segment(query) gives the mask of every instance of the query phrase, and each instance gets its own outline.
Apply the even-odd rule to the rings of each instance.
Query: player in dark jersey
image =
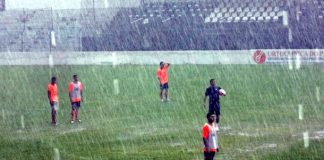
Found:
[[[225,96],[226,94],[224,90],[220,87],[216,85],[216,83],[215,79],[211,79],[210,82],[210,87],[207,88],[205,92],[204,102],[204,106],[206,106],[206,100],[208,96],[209,98],[209,109],[208,113],[212,113],[216,115],[216,128],[217,132],[219,130],[219,126],[220,116],[221,115],[220,110],[220,106],[219,97],[221,96]]]

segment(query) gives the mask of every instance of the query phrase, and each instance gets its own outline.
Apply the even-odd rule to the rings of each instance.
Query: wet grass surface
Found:
[[[319,65],[310,65],[304,66],[299,70],[288,70],[288,66],[275,65],[174,65],[169,69],[170,102],[161,103],[158,96],[159,88],[155,73],[158,66],[142,65],[126,65],[117,67],[107,66],[57,66],[52,69],[45,66],[0,66],[0,104],[1,108],[0,131],[0,159],[52,159],[54,154],[54,148],[59,148],[61,159],[162,159],[175,159],[202,159],[202,151],[201,128],[205,121],[205,114],[207,110],[203,107],[203,99],[205,88],[209,86],[209,78],[215,78],[218,84],[226,90],[228,95],[221,98],[222,113],[221,126],[219,137],[221,148],[220,152],[216,155],[217,159],[286,159],[320,159],[324,153],[322,136],[320,131],[324,131],[324,108],[323,104],[324,94],[324,67]],[[85,87],[85,100],[80,112],[82,122],[73,125],[69,124],[70,112],[67,90],[71,77],[74,73],[78,74]],[[47,99],[46,87],[49,82],[51,75],[56,75],[58,79],[60,106],[58,117],[59,125],[55,127],[50,126],[50,109]],[[303,132],[308,132],[311,140],[308,148],[304,148]],[[303,120],[298,120],[298,104],[303,105]],[[119,94],[114,94],[114,79],[119,81]],[[316,87],[320,88],[320,101],[317,100]],[[21,129],[21,116],[24,117],[25,128]]]

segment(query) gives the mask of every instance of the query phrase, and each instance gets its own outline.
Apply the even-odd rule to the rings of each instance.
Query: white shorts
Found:
[[[58,101],[54,101],[53,104],[52,108],[57,111],[59,108],[59,102]]]

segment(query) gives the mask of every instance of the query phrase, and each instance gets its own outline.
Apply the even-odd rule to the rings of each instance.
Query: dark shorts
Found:
[[[209,113],[215,113],[217,115],[221,115],[220,110],[220,105],[218,101],[218,103],[216,102],[212,103],[209,103]]]
[[[81,102],[71,102],[71,105],[72,109],[79,109],[81,106]]]
[[[168,83],[164,83],[166,84],[160,84],[160,88],[161,90],[166,89],[168,89],[169,88]]]
[[[204,152],[204,160],[214,160],[215,152]]]

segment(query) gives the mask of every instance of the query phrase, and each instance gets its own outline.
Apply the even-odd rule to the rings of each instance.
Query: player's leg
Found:
[[[215,104],[210,102],[209,103],[209,108],[208,113],[216,114],[215,113]]]
[[[71,123],[74,123],[75,122],[76,110],[76,103],[75,102],[71,102]]]
[[[220,104],[218,103],[217,102],[215,106],[216,120],[216,130],[219,131],[220,115],[221,117],[220,108]]]
[[[169,89],[168,83],[166,83],[164,84],[165,94],[165,98],[168,102],[169,100],[169,96],[168,98],[169,93],[168,92],[168,87]]]
[[[53,125],[57,125],[57,112],[59,105],[60,104],[56,101],[54,101],[52,108],[52,123]]]
[[[160,84],[160,99],[163,103],[163,92],[164,88],[163,90],[163,86],[164,85]]]
[[[210,152],[210,159],[213,160],[214,160],[215,154],[215,152]]]
[[[81,121],[78,117],[79,110],[81,106],[81,102],[77,102],[75,110],[76,110],[75,120],[77,120],[78,122],[82,122]]]
[[[56,122],[56,112],[54,106],[54,102],[51,106],[51,123],[54,125]]]
[[[204,160],[213,160],[213,156],[214,157],[212,153],[214,152],[206,152],[205,150],[204,155]]]

